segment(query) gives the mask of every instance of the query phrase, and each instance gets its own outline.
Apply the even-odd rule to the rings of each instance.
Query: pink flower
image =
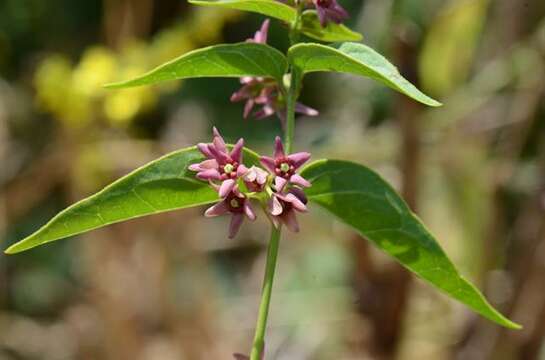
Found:
[[[323,27],[327,26],[328,21],[331,21],[335,23],[340,24],[350,16],[345,9],[335,0],[312,0],[312,2],[315,6],[317,11],[321,26]]]
[[[275,226],[278,227],[283,223],[291,232],[299,232],[299,226],[296,215],[296,212],[306,213],[308,210],[306,205],[308,201],[303,191],[297,188],[293,188],[286,192],[283,192],[283,189],[273,194],[272,198],[269,202],[269,208],[268,210],[271,215],[271,218]]]
[[[257,31],[252,39],[248,39],[247,41],[257,43],[266,44],[268,39],[268,33],[270,25],[270,21],[271,20],[267,19],[262,23],[261,29]]]
[[[254,221],[256,217],[255,213],[252,208],[250,201],[246,196],[239,191],[238,186],[235,186],[220,202],[207,209],[205,213],[205,217],[214,217],[227,214],[231,214],[231,220],[229,230],[229,238],[234,238],[238,232],[243,222],[245,215],[250,221]]]
[[[243,180],[247,188],[252,192],[262,192],[264,189],[268,179],[268,173],[264,170],[256,166],[252,166],[242,177]]]
[[[284,148],[280,137],[276,137],[275,142],[274,157],[261,156],[260,161],[275,177],[275,183],[276,191],[280,191],[285,187],[288,182],[303,187],[310,187],[312,184],[295,172],[310,159],[311,154],[307,152],[301,152],[289,155],[285,154]]]
[[[198,149],[208,158],[198,164],[192,164],[189,169],[197,172],[197,178],[207,181],[220,181],[221,185],[219,189],[219,196],[223,198],[232,191],[236,184],[236,179],[246,173],[248,170],[242,163],[242,151],[244,144],[244,140],[240,139],[229,153],[223,137],[214,126],[213,131],[214,135],[213,142],[209,144],[201,143],[197,145]]]
[[[254,103],[262,106],[262,108],[254,114],[255,118],[259,120],[274,115],[275,113],[284,125],[287,117],[286,110],[286,104],[284,96],[277,85],[274,86],[270,86],[263,89],[259,96],[254,99]],[[319,111],[300,103],[296,103],[295,108],[295,113],[314,117],[319,115]]]
[[[286,105],[281,88],[275,80],[261,77],[242,77],[240,81],[243,86],[231,96],[230,101],[235,102],[246,101],[244,108],[243,116],[246,120],[251,114],[256,104],[263,107],[252,115],[257,119],[263,119],[271,116],[275,114],[283,121],[285,121],[286,115]],[[270,20],[266,19],[263,23],[259,31],[256,32],[253,38],[246,41],[263,44],[267,43]],[[316,116],[320,113],[316,110],[299,103],[296,106],[296,112],[310,116]]]

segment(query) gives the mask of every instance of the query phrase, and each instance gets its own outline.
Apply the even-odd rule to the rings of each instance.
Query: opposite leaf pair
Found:
[[[489,319],[509,328],[521,328],[493,308],[476,288],[459,274],[435,239],[392,188],[378,175],[364,166],[346,161],[321,160],[307,166],[298,173],[294,171],[308,159],[301,155],[295,158],[282,154],[277,143],[277,152],[273,158],[260,157],[239,142],[229,153],[223,140],[217,136],[212,144],[180,150],[151,163],[122,178],[98,193],[66,209],[35,233],[8,249],[6,253],[17,253],[45,243],[132,218],[172,210],[217,203],[219,192],[221,205],[208,211],[209,216],[224,212],[243,214],[251,218],[255,215],[248,200],[254,198],[264,204],[273,224],[284,223],[294,229],[290,213],[307,208],[301,189],[310,183],[312,187],[304,189],[309,202],[319,205],[420,277]],[[304,74],[321,71],[340,72],[372,78],[424,104],[437,107],[441,104],[424,94],[401,76],[395,67],[382,56],[364,44],[348,43],[332,46],[309,43],[293,45],[286,55],[265,44],[262,31],[257,41],[213,46],[185,54],[138,78],[108,86],[114,88],[153,84],[168,80],[205,77],[242,77],[261,78],[281,84],[286,76],[291,78],[290,90],[298,89]],[[261,13],[289,23],[291,28],[324,41],[349,40],[334,22],[322,28],[315,12],[299,14],[295,8],[275,0],[222,0],[212,1],[190,0],[193,4],[231,8]],[[212,187],[195,179],[195,172],[201,173],[200,178],[212,181]],[[231,232],[237,229],[240,215],[232,226]],[[270,171],[265,177],[261,164]],[[279,87],[278,101],[285,90]],[[247,167],[241,167],[243,153]]]

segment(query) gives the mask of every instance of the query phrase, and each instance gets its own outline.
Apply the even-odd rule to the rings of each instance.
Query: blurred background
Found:
[[[266,359],[545,359],[545,2],[541,0],[339,0],[352,14],[349,25],[365,34],[365,41],[397,64],[402,74],[446,105],[437,109],[428,109],[372,81],[345,75],[312,74],[305,81],[303,102],[322,111],[320,118],[298,120],[296,149],[310,149],[315,159],[325,157],[354,160],[374,168],[392,183],[427,224],[464,275],[476,283],[495,306],[525,327],[523,331],[507,331],[477,316],[413,277],[348,229],[316,208],[302,218],[303,233],[284,236],[273,297]],[[264,153],[272,152],[272,137],[281,132],[278,119],[242,121],[242,104],[231,104],[228,96],[240,86],[235,79],[195,80],[121,91],[102,90],[103,83],[130,78],[189,50],[220,42],[238,42],[252,36],[263,17],[224,10],[195,8],[180,0],[0,0],[0,242],[2,249],[34,231],[62,208],[92,193],[132,169],[170,151],[210,139],[212,125],[216,125],[231,142],[244,135],[249,146]],[[203,219],[203,208],[152,216],[116,225],[14,256],[0,255],[0,360],[114,359],[119,360],[230,359],[233,352],[246,352],[251,346],[263,273],[268,230],[264,219],[244,226],[236,241],[225,238],[228,219]],[[285,27],[273,21],[270,43],[283,50],[287,48]]]

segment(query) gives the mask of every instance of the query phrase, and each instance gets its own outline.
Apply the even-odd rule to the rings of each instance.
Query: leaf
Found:
[[[366,167],[351,162],[330,160],[322,160],[311,163],[300,174],[312,182],[312,187],[306,191],[309,200],[321,206],[369,240],[380,249],[392,256],[405,267],[435,287],[487,318],[503,326],[514,329],[521,329],[519,325],[506,318],[493,308],[473,285],[460,275],[432,235],[390,186],[378,175]]]
[[[287,67],[286,57],[276,49],[264,44],[245,42],[244,43],[216,45],[189,52],[175,59],[160,66],[144,75],[131,80],[105,85],[106,88],[122,88],[154,84],[165,81],[178,79],[208,77],[240,77],[244,76],[269,77],[281,81]]]
[[[311,43],[296,45],[290,48],[288,54],[288,61],[304,74],[312,72],[327,71],[346,73],[368,77],[380,82],[404,94],[417,101],[430,106],[440,106],[440,103],[424,94],[408,81],[402,77],[396,67],[381,55],[369,47],[358,43],[344,43],[334,47]]]
[[[328,22],[328,24],[325,28],[321,26],[316,10],[308,10],[302,13],[301,30],[307,36],[320,41],[329,42],[354,41],[361,41],[363,38],[361,34],[353,31],[344,25],[332,22]]]
[[[290,23],[295,22],[297,15],[297,11],[292,7],[276,0],[189,0],[189,3],[202,6],[212,6],[245,11],[257,13],[278,19]]]
[[[5,252],[11,254],[21,252],[46,243],[82,233],[108,225],[147,215],[213,203],[218,200],[217,193],[205,182],[195,179],[195,173],[187,169],[189,165],[204,160],[196,146],[171,153],[140,168],[113,183],[94,195],[80,201],[61,212],[45,225],[33,234],[8,248]],[[244,160],[247,165],[258,165],[258,154],[245,149],[244,154]]]

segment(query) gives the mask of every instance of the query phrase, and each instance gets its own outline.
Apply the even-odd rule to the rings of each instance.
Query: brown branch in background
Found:
[[[129,40],[136,38],[141,38],[149,35],[151,28],[153,16],[153,10],[154,4],[153,0],[104,0],[104,21],[103,28],[106,44],[114,48],[118,48],[124,44]]]
[[[6,164],[8,155],[7,151],[8,141],[8,136],[6,122],[7,124],[7,110],[4,108],[3,99],[0,97],[0,164]],[[0,193],[0,243],[4,249],[5,245],[4,242],[7,225],[7,220],[5,194],[3,190]],[[3,308],[4,303],[7,299],[8,292],[6,287],[7,285],[5,262],[0,260],[0,295],[0,308]],[[0,91],[0,96],[3,94]]]
[[[517,89],[511,105],[507,123],[512,124],[509,129],[509,137],[503,138],[497,151],[501,162],[496,172],[497,177],[493,186],[494,201],[491,210],[493,216],[488,233],[483,244],[483,271],[482,276],[485,280],[493,269],[502,268],[508,278],[513,280],[513,295],[505,308],[508,315],[516,321],[522,322],[527,328],[520,332],[505,331],[479,318],[474,318],[454,352],[456,358],[467,360],[508,358],[537,359],[536,344],[543,342],[541,324],[528,328],[528,324],[535,324],[535,316],[541,312],[540,308],[545,302],[542,277],[543,269],[537,254],[543,243],[543,229],[544,215],[542,199],[543,188],[545,184],[541,184],[539,189],[533,189],[530,194],[508,198],[509,186],[516,174],[521,163],[529,161],[523,159],[523,150],[535,137],[534,132],[542,118],[542,100],[545,93],[545,83],[543,73],[545,66],[532,72],[533,76]],[[508,215],[513,208],[520,208],[513,220]],[[541,154],[537,154],[543,159],[543,144],[541,144]],[[537,27],[536,34],[541,31],[542,27]],[[535,40],[529,46],[536,45]],[[540,36],[531,36],[535,39]]]
[[[532,191],[528,196],[523,198],[523,206],[513,226],[513,249],[509,252],[516,255],[508,257],[509,270],[512,274],[515,284],[514,295],[510,303],[510,316],[524,324],[525,330],[515,333],[503,330],[500,331],[489,358],[494,359],[503,354],[512,354],[513,358],[528,360],[538,359],[541,347],[545,340],[545,297],[543,277],[545,270],[545,206],[544,202],[545,192],[545,141],[542,136],[540,146],[540,168],[541,180],[537,188]]]
[[[353,241],[356,250],[356,288],[359,296],[358,309],[361,313],[369,317],[372,325],[371,354],[378,359],[392,359],[396,356],[403,334],[403,327],[411,286],[411,274],[398,263],[391,263],[379,270],[376,267],[369,255],[369,245],[357,235]],[[400,94],[396,99],[395,109],[395,116],[398,122],[401,141],[399,165],[402,176],[402,195],[412,210],[417,212],[420,175],[421,149],[420,122],[421,106]],[[402,74],[411,82],[417,84],[417,44],[404,34],[398,37],[393,45],[394,56]],[[395,24],[399,27],[403,24]]]
[[[6,214],[6,218],[9,223],[13,223],[26,214],[34,207],[43,200],[58,186],[64,183],[69,173],[69,168],[66,156],[66,152],[62,144],[56,144],[51,146],[49,150],[43,156],[32,163],[31,167],[24,171],[5,186],[4,193],[4,202],[9,210]]]
[[[517,322],[525,316],[517,315],[515,309],[527,303],[528,299],[521,291],[526,284],[530,273],[536,249],[541,239],[538,228],[542,226],[543,216],[541,200],[541,195],[538,191],[530,196],[533,200],[525,204],[520,202],[526,200],[526,196],[518,200],[518,204],[521,208],[514,220],[509,220],[507,215],[513,204],[506,199],[505,192],[516,171],[522,155],[523,147],[533,135],[532,130],[539,119],[538,110],[543,89],[536,88],[528,92],[531,96],[518,95],[515,107],[524,108],[525,112],[512,116],[525,116],[526,120],[512,122],[518,125],[518,129],[512,129],[509,144],[503,148],[509,150],[502,153],[503,162],[502,168],[498,170],[499,177],[494,184],[492,210],[492,223],[488,226],[489,231],[483,243],[483,276],[485,280],[493,269],[502,268],[500,260],[505,259],[505,270],[514,283],[514,294],[507,307],[507,314]],[[505,331],[484,319],[475,317],[462,338],[455,351],[457,358],[467,360],[495,359],[494,354],[503,353],[507,351],[514,351],[516,346],[508,341],[505,337],[515,336],[512,331]]]

